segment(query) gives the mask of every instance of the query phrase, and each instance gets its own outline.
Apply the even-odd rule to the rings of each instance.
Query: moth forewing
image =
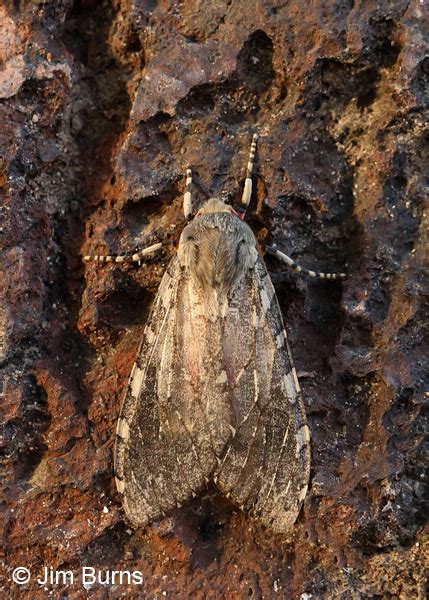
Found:
[[[288,347],[281,314],[272,284],[262,259],[258,256],[255,237],[249,227],[223,202],[212,198],[183,230],[177,256],[173,258],[162,280],[129,383],[118,422],[115,463],[118,490],[121,494],[126,515],[134,525],[141,526],[160,517],[203,489],[209,481],[214,481],[220,490],[275,531],[283,533],[294,523],[306,492],[309,473],[309,435],[297,378]]]

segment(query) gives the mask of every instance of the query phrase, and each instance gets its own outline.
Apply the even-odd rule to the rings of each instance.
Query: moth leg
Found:
[[[247,163],[246,176],[242,198],[242,204],[247,208],[250,202],[252,190],[252,175],[257,142],[259,136],[255,133],[253,136],[250,148],[249,158]]]
[[[192,198],[190,189],[192,182],[192,172],[189,167],[186,172],[186,176],[185,191],[183,201],[183,210],[185,218],[189,220],[192,214]]]
[[[291,258],[287,255],[279,250],[274,246],[267,246],[266,251],[270,254],[278,258],[289,266],[289,267],[297,272],[302,273],[313,278],[334,280],[337,279],[343,279],[347,277],[346,273],[329,273],[317,272],[313,270],[309,270],[302,267]]]
[[[132,254],[114,255],[83,255],[83,262],[100,262],[109,263],[107,262],[117,263],[136,262],[140,263],[142,259],[148,255],[157,251],[163,247],[171,244],[171,241],[164,242],[160,242],[147,247]]]

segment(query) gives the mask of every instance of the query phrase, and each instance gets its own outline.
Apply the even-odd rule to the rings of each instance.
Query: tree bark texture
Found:
[[[79,573],[83,564],[104,570],[141,570],[145,585],[47,586],[57,598],[163,598],[409,599],[424,598],[425,520],[425,373],[425,202],[428,192],[428,4],[420,0],[213,1],[98,0],[3,1],[0,10],[0,182],[2,195],[1,292],[2,449],[4,598],[45,598],[49,592],[32,579],[21,587],[11,582],[12,569],[21,564],[37,575],[45,565]],[[273,242],[304,265],[322,271],[348,271],[345,283],[308,280],[268,257],[302,388],[312,437],[311,487],[297,523],[286,540],[277,538],[210,489],[163,521],[134,532],[124,519],[113,479],[112,446],[120,404],[151,303],[173,249],[168,248],[139,267],[83,265],[80,254],[120,253],[177,236],[184,224],[181,211],[186,166],[194,168],[196,202],[220,193],[234,203],[241,193],[252,132],[260,133],[249,222],[262,245]]]

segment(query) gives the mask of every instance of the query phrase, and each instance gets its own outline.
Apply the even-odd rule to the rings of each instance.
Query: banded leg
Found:
[[[242,196],[242,203],[245,207],[245,211],[246,210],[250,202],[252,190],[252,175],[257,142],[259,136],[255,133],[252,139],[247,167],[246,172],[246,176],[244,188]]]
[[[183,201],[183,210],[185,218],[189,220],[192,215],[192,198],[190,189],[192,182],[192,172],[189,167],[186,172],[186,178],[185,191]]]
[[[302,273],[306,275],[314,278],[334,280],[337,279],[343,279],[347,277],[346,273],[328,273],[318,272],[311,270],[306,269],[302,267],[287,255],[279,250],[274,246],[267,246],[266,251],[270,254],[277,257],[285,263],[291,268],[297,272]]]
[[[83,262],[102,262],[106,263],[111,262],[115,263],[136,262],[140,263],[143,258],[148,255],[157,251],[163,247],[172,244],[171,240],[166,242],[160,242],[152,245],[137,252],[132,254],[116,255],[83,255]]]

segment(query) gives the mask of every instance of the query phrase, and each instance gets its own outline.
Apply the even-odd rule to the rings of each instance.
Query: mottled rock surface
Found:
[[[75,572],[75,584],[52,586],[52,597],[73,598],[141,597],[143,589],[149,598],[424,598],[425,548],[425,438],[428,410],[425,401],[425,249],[427,226],[424,203],[428,193],[428,17],[426,1],[251,1],[54,0],[35,2],[5,0],[0,8],[0,181],[2,196],[1,265],[2,474],[4,566],[2,598],[45,598],[49,592],[34,581],[44,565]],[[81,252],[116,253],[177,236],[183,224],[181,205],[186,165],[194,167],[197,200],[223,192],[233,203],[240,195],[249,143],[253,131],[261,133],[249,221],[262,244],[271,241],[306,265],[321,270],[347,270],[349,277],[345,283],[309,282],[267,257],[283,311],[308,413],[313,452],[310,490],[300,517],[287,540],[276,538],[211,490],[160,523],[134,533],[125,522],[113,481],[112,445],[121,399],[152,299],[172,249],[139,267],[103,267],[81,264]],[[79,578],[82,565],[104,570],[141,570],[145,585],[95,585],[85,591]],[[10,580],[16,566],[31,568],[33,578],[21,588]]]

